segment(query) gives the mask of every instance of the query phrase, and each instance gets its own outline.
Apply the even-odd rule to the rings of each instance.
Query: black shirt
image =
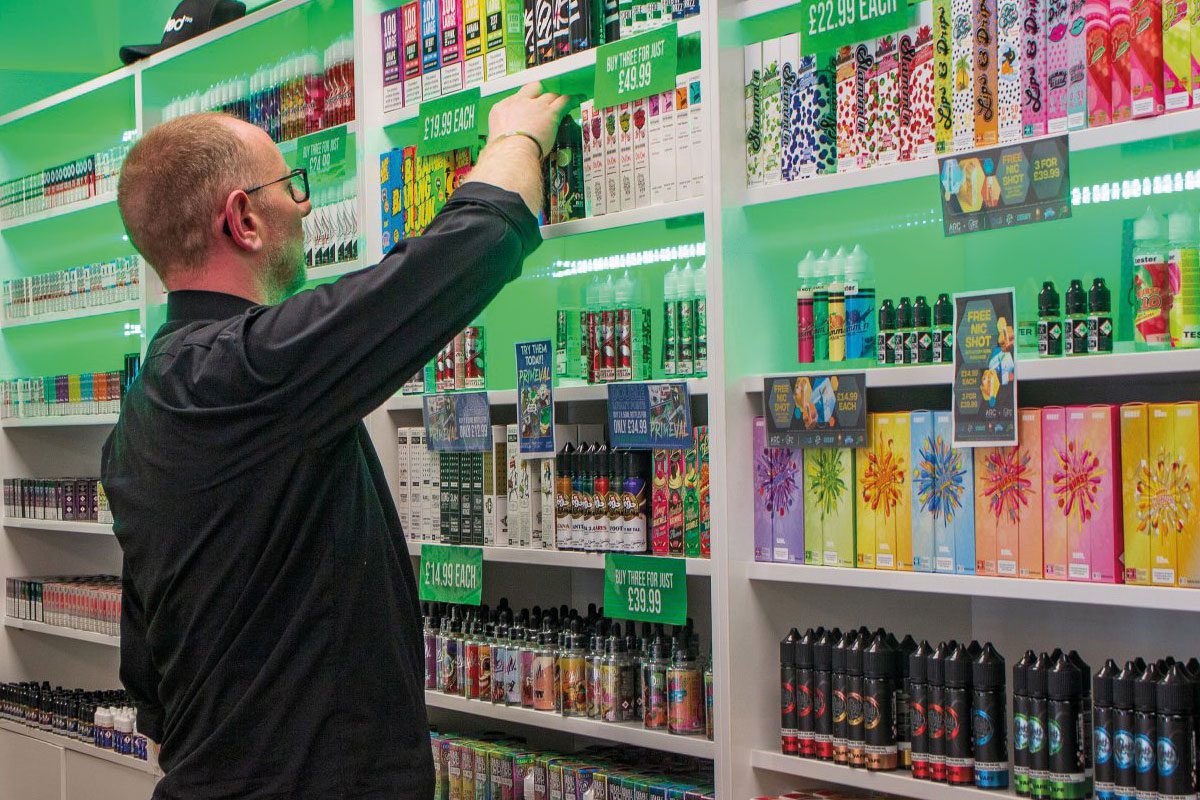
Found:
[[[162,778],[154,798],[323,798],[430,798],[434,781],[423,695],[423,659],[419,607],[411,564],[389,487],[361,419],[392,395],[519,273],[522,260],[541,242],[535,219],[517,195],[477,182],[462,185],[422,236],[401,242],[377,265],[267,308],[227,294],[193,291],[170,293],[167,320],[151,340],[140,375],[126,396],[120,420],[103,448],[102,473],[123,555],[121,679],[137,704],[139,729],[161,744]]]

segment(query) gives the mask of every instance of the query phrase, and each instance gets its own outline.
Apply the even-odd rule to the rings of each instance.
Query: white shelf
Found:
[[[733,15],[735,19],[747,19],[781,9],[793,6],[798,6],[798,0],[741,0],[735,4]]]
[[[556,403],[565,402],[594,402],[607,400],[607,384],[589,384],[591,385],[561,386],[554,388],[554,398]],[[424,395],[396,395],[389,399],[384,407],[387,411],[422,410]],[[495,406],[515,406],[517,398],[515,390],[490,390],[489,395],[489,404]],[[708,396],[708,378],[689,378],[685,380],[690,396]],[[664,377],[653,382],[672,382],[676,380],[669,377]]]
[[[65,521],[30,519],[14,517],[4,517],[3,522],[3,527],[13,529],[40,530],[51,531],[81,533],[96,535],[113,536],[113,529],[111,524],[86,521]]]
[[[12,418],[0,420],[0,427],[9,428],[44,427],[71,427],[86,426],[115,425],[120,414],[112,414],[85,414],[20,418]]]
[[[360,269],[368,265],[363,264],[362,259],[355,260],[306,269],[306,280],[314,280],[340,276]]]
[[[543,239],[550,239],[608,230],[651,222],[679,218],[704,213],[707,200],[703,197],[696,197],[648,207],[542,226],[540,230]]]
[[[534,81],[543,81],[595,66],[596,61],[597,47],[585,50],[537,67],[525,69],[484,83],[479,87],[481,96],[489,96],[517,89]],[[420,104],[413,104],[390,112],[382,113],[381,126],[385,128],[414,119],[419,115]],[[701,29],[701,15],[696,15],[677,22],[679,38],[698,33]]]
[[[138,312],[140,307],[140,300],[130,300],[117,303],[43,314],[3,321],[0,327],[5,329],[60,322],[70,320],[124,313]]]
[[[605,569],[605,554],[575,551],[513,547],[503,547],[486,546],[482,549],[484,562],[524,564],[570,568],[593,569]],[[710,576],[712,572],[712,563],[711,559],[695,558],[683,558],[671,556],[652,556],[662,558],[686,561],[686,574],[698,576]],[[407,544],[410,555],[419,556],[425,542],[408,540]]]
[[[1144,586],[934,573],[752,562],[745,565],[746,577],[751,580],[849,588],[1009,599],[1036,602],[1067,603],[1192,612],[1200,612],[1200,593],[1194,589],[1157,586]]]
[[[0,232],[36,223],[89,209],[114,203],[117,196],[116,192],[112,192],[95,196],[91,198],[46,210],[19,218],[6,220],[0,223]]]
[[[556,713],[502,705],[494,705],[488,702],[467,699],[426,690],[425,694],[428,707],[470,714],[480,717],[554,730],[566,734],[577,735],[701,758],[714,759],[716,751],[714,743],[701,736],[680,736],[644,728],[640,723],[608,723],[583,717],[564,717]]]
[[[28,631],[107,646],[120,647],[120,637],[79,630],[27,620],[6,617],[4,623],[6,627],[21,629]]]
[[[162,776],[161,770],[149,762],[116,753],[57,733],[45,731],[8,720],[0,720],[0,729],[32,738],[47,743],[141,772],[156,776]]]
[[[802,778],[848,786],[920,800],[978,800],[1016,797],[1011,791],[979,789],[972,786],[958,786],[915,779],[906,771],[875,772],[807,758],[802,758],[764,750],[752,750],[751,755],[751,766],[757,769],[796,776]]]

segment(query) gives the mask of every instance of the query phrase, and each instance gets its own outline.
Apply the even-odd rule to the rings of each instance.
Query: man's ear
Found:
[[[232,192],[226,198],[223,217],[220,221],[220,234],[229,238],[237,248],[249,252],[256,252],[262,249],[264,244],[261,234],[261,218],[250,209],[250,198],[246,192],[240,189]]]

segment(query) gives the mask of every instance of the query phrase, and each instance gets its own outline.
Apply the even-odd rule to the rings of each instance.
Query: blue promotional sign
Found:
[[[610,441],[614,447],[630,449],[689,449],[693,444],[690,399],[685,382],[666,383],[608,383],[608,424]]]
[[[423,413],[428,449],[437,452],[488,452],[492,447],[490,408],[486,391],[466,393],[423,396]]]
[[[554,350],[550,340],[516,343],[517,408],[519,452],[523,457],[553,457],[555,453],[552,366]]]

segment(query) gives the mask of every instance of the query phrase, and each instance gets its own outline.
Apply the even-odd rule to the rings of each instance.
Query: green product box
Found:
[[[582,313],[577,309],[558,309],[556,317],[555,357],[555,378],[573,380],[581,378],[582,361],[580,354],[582,347]]]
[[[619,381],[643,381],[652,379],[653,350],[652,335],[652,315],[649,308],[634,308],[630,312],[629,339],[628,345],[630,354],[629,367],[617,367],[615,378]]]
[[[684,556],[696,558],[701,556],[700,537],[699,466],[698,448],[694,445],[684,452],[684,474],[683,497],[684,529]]]
[[[490,800],[490,766],[488,758],[488,751],[485,745],[477,742],[473,747],[473,772],[475,777],[474,784],[474,800]]]
[[[855,450],[847,448],[809,449],[804,450],[804,512],[806,552],[806,563],[809,563],[809,542],[815,539],[813,546],[823,548],[818,563],[827,566],[856,567],[855,510],[854,494],[855,482]]]
[[[525,48],[524,11],[524,0],[503,0],[505,7],[505,22],[504,45],[506,74],[514,74],[525,69],[526,54]],[[489,74],[487,79],[491,80],[493,76]]]

